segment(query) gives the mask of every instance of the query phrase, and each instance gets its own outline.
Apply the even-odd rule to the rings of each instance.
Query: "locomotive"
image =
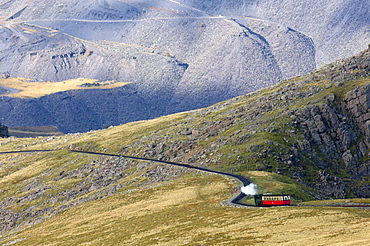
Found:
[[[256,206],[275,206],[290,205],[291,199],[290,195],[281,195],[263,194],[258,194],[254,196]]]

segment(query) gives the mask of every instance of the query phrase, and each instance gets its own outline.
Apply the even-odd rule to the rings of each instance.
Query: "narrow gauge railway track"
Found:
[[[360,204],[346,205],[334,204],[332,205],[294,205],[292,206],[301,207],[330,207],[347,208],[369,208],[370,210],[370,205]]]
[[[174,162],[160,160],[148,158],[136,157],[123,155],[113,154],[94,152],[83,151],[73,150],[68,150],[71,152],[84,154],[95,155],[124,158],[142,161],[147,161],[154,162],[187,168],[200,171],[217,174],[222,175],[229,177],[234,178],[241,182],[243,186],[247,186],[251,183],[248,178],[236,174],[218,171],[210,169],[203,167],[196,166]],[[239,194],[233,197],[230,201],[231,204],[240,205],[238,206],[256,207],[253,205],[245,204],[240,201],[247,196],[241,192]],[[9,154],[26,153],[49,152],[53,152],[58,150],[22,150],[16,151],[0,152],[0,154]]]
[[[229,177],[234,178],[241,182],[243,186],[247,186],[247,185],[251,184],[250,180],[243,176],[236,174],[218,171],[210,169],[203,167],[196,166],[174,162],[160,160],[148,158],[129,156],[123,155],[94,152],[83,151],[73,150],[68,150],[71,152],[84,154],[95,155],[124,158],[142,161],[147,161],[154,162],[176,166],[183,167],[191,169],[196,170],[222,175]],[[347,208],[345,207],[352,208],[370,208],[370,205],[359,204],[351,205],[338,205],[332,204],[334,205],[291,205],[298,207],[340,207]],[[232,198],[230,201],[231,204],[248,207],[256,207],[255,205],[251,205],[247,204],[241,202],[242,199],[246,197],[246,195],[240,191],[240,193]],[[25,150],[23,151],[16,151],[0,152],[0,154],[9,154],[26,153],[49,152],[54,152],[59,150]]]
[[[137,157],[122,155],[108,154],[104,153],[88,152],[84,151],[70,150],[72,152],[85,154],[100,155],[107,156],[118,157],[136,160],[147,161],[155,162],[165,164],[176,166],[183,167],[200,171],[222,175],[234,178],[238,180],[245,186],[249,185],[251,182],[245,177],[236,174],[218,171],[202,167],[190,165],[188,164],[184,164],[173,162],[154,159],[148,158]],[[255,206],[242,203],[241,200],[246,196],[244,193],[240,192],[237,196],[233,197],[230,201],[231,204],[239,205],[244,206],[251,206],[255,207]]]

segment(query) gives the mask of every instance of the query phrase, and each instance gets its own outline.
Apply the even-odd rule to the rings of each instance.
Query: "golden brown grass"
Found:
[[[74,134],[58,136],[52,138],[48,137],[42,138],[14,138],[0,139],[0,151],[27,150],[37,149],[38,150],[45,149],[49,150],[65,148],[71,145],[80,145],[83,143],[91,143],[99,147],[94,151],[115,154],[122,148],[148,135],[148,133],[170,126],[182,120],[188,114],[185,112],[162,117],[154,119],[134,122],[97,131],[93,131],[82,134]]]
[[[206,176],[189,177],[169,182],[157,187],[149,187],[130,192],[125,191],[103,199],[87,203],[63,212],[37,225],[0,238],[0,244],[17,242],[13,245],[201,245],[351,245],[360,243],[364,245],[370,244],[370,212],[351,208],[305,207],[256,208],[234,208],[220,206],[220,202],[230,197],[233,185],[221,176],[205,175]],[[88,141],[90,139],[104,139],[103,147],[110,143],[141,135],[130,135],[140,129],[155,130],[159,119],[132,123],[127,127],[122,126],[80,135],[67,135],[43,142],[47,138],[35,139],[3,139],[1,148],[28,146],[32,148],[51,147],[70,138],[70,142]],[[26,177],[30,177],[54,168],[59,163],[66,163],[65,157],[77,159],[65,151],[60,151],[45,159],[46,154],[2,155],[2,162],[14,162],[14,170],[7,170],[0,183],[4,192],[8,192],[4,187],[14,187],[14,181],[19,182]],[[276,183],[274,187],[281,185],[270,173],[252,171],[247,173],[254,178],[259,179],[265,190],[269,190],[271,182]],[[172,124],[174,118],[181,119],[185,114],[179,114],[175,116],[160,118],[161,126]],[[17,210],[17,206],[11,209]]]
[[[7,79],[0,79],[0,86],[10,87],[18,90],[18,92],[12,94],[6,95],[10,97],[27,98],[35,98],[51,94],[58,92],[70,90],[93,89],[110,89],[114,88],[121,87],[129,83],[130,82],[120,82],[114,83],[107,85],[102,85],[110,81],[104,82],[101,86],[89,87],[80,87],[80,85],[87,83],[97,83],[96,80],[90,79],[81,78],[68,80],[60,82],[31,82],[27,79],[21,78],[9,78]]]
[[[3,164],[0,168],[0,185],[2,192],[9,190],[15,190],[14,185],[19,183],[30,178],[35,177],[48,170],[55,170],[60,167],[67,158],[77,159],[76,154],[65,151],[59,151],[55,152],[51,155],[48,153],[18,153],[3,155],[0,158]]]
[[[357,244],[370,245],[370,212],[354,209],[314,207],[310,208],[294,207],[266,208],[239,208],[223,207],[218,204],[229,195],[231,184],[225,179],[219,176],[210,175],[179,179],[169,182],[159,187],[139,190],[135,192],[118,194],[73,208],[26,230],[2,238],[2,243],[17,242],[16,245],[172,245],[310,245],[353,245]]]

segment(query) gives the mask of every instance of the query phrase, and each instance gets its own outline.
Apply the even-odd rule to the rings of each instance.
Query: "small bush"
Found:
[[[95,82],[93,83],[85,83],[80,85],[80,87],[96,87],[100,86],[100,84]]]

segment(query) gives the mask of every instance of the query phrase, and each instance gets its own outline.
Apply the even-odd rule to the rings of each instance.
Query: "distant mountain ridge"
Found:
[[[39,99],[25,100],[2,98],[1,103],[5,107],[0,113],[8,126],[31,126],[54,125],[64,132],[85,131],[142,119],[203,107],[277,83],[285,79],[312,71],[319,64],[353,54],[363,49],[364,40],[370,39],[367,31],[369,4],[365,2],[342,1],[326,4],[316,1],[302,1],[298,4],[288,0],[271,3],[270,1],[256,1],[250,4],[243,1],[172,1],[168,0],[112,1],[70,1],[16,0],[2,5],[0,11],[3,21],[0,44],[0,73],[40,80],[61,81],[67,79],[81,77],[103,80],[130,81],[134,83],[118,90],[87,92],[71,92],[47,96]],[[72,108],[64,113],[54,111],[54,108]],[[345,23],[335,21],[344,18]]]

